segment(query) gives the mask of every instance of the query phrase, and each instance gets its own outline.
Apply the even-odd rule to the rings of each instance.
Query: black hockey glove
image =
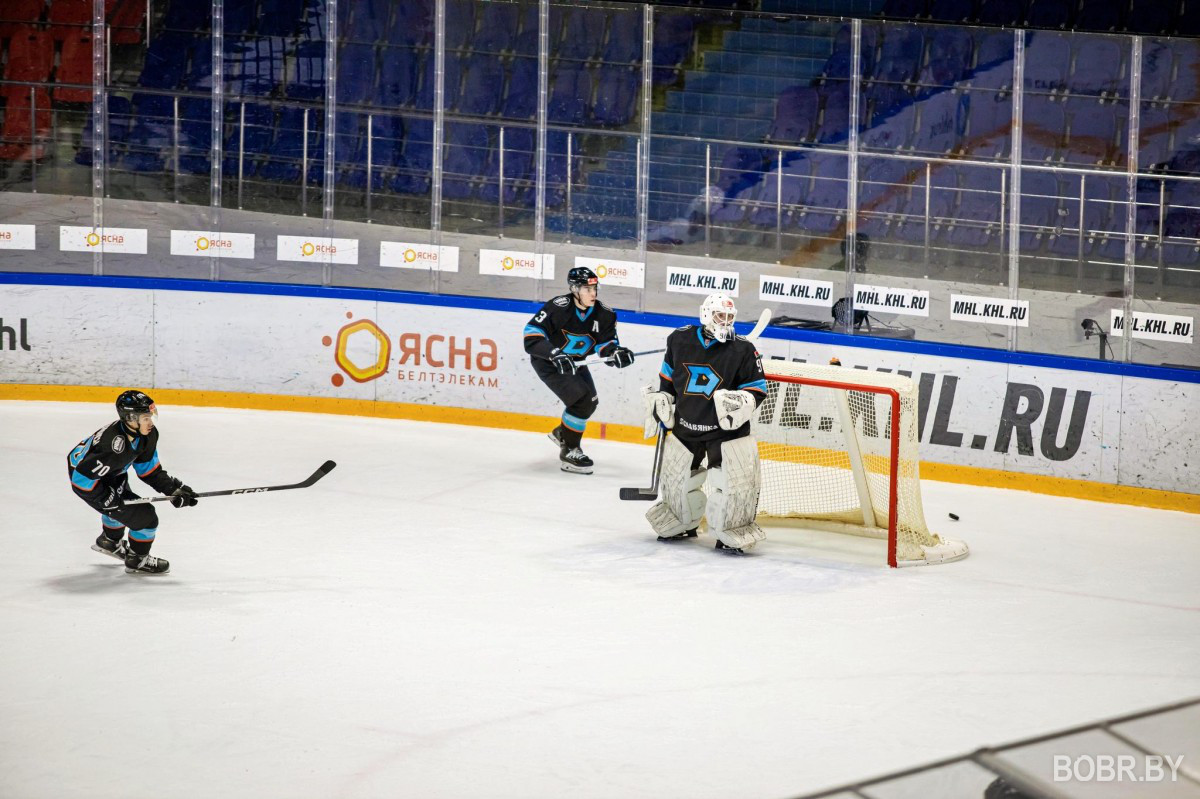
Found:
[[[100,501],[101,508],[104,513],[110,513],[119,510],[125,506],[121,496],[121,492],[117,488],[109,487],[106,494]]]
[[[624,368],[630,365],[634,362],[634,353],[629,349],[622,346],[618,346],[606,357],[609,365],[619,368]]]
[[[551,352],[550,360],[560,375],[573,375],[577,373],[577,365],[573,358],[557,349]]]
[[[180,482],[172,493],[170,502],[174,507],[178,508],[194,506],[198,504],[198,500],[194,491],[188,486]]]

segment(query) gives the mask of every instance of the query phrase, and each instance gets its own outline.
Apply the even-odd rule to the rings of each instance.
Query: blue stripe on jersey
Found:
[[[105,527],[114,528],[123,528],[125,525],[121,522],[102,514],[102,522]]]
[[[669,363],[664,360],[660,368],[660,372],[659,373],[661,377],[669,381],[672,379],[672,372],[673,370]]]
[[[717,343],[716,339],[706,340],[703,335],[701,327],[697,327],[697,333],[698,339],[702,346],[706,349],[710,348],[712,345]]]
[[[77,467],[80,462],[90,449],[92,443],[91,438],[79,444],[71,453],[69,460],[72,467]]]
[[[578,418],[564,411],[561,418],[564,425],[574,431],[582,433],[586,428],[587,423],[585,419]]]
[[[767,385],[765,379],[761,379],[745,383],[737,387],[739,389],[744,389],[748,390],[759,391],[763,393],[767,393]]]
[[[580,321],[584,321],[584,322],[588,319],[595,308],[594,304],[588,308],[586,313],[581,313],[577,307],[575,308],[575,312]]]
[[[136,530],[130,530],[129,533],[130,538],[137,541],[144,542],[153,541],[155,538],[156,528],[146,528],[148,529]]]
[[[160,465],[159,459],[155,451],[150,461],[145,463],[136,463],[132,464],[136,474],[140,477],[144,477]]]
[[[526,337],[531,336],[536,336],[547,337],[547,334],[541,329],[535,326],[527,324],[524,329],[524,334]]]
[[[88,478],[83,475],[77,470],[73,470],[71,478],[72,484],[85,491],[92,491],[96,485],[98,480]]]

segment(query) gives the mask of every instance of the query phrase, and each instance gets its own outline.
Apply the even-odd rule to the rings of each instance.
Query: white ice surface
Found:
[[[964,562],[899,571],[883,568],[883,545],[822,534],[826,551],[805,546],[795,532],[780,532],[743,559],[717,554],[706,536],[685,544],[656,544],[641,516],[648,504],[617,501],[618,487],[646,483],[651,450],[622,443],[584,441],[598,468],[592,477],[560,473],[552,444],[538,434],[388,420],[217,409],[163,408],[160,453],[165,469],[201,490],[297,481],[330,457],[340,465],[310,490],[211,499],[184,511],[161,505],[156,553],[172,561],[170,576],[129,577],[116,561],[90,551],[100,519],[68,489],[64,458],[73,444],[111,419],[111,406],[93,404],[0,402],[0,517],[5,565],[0,584],[0,797],[782,797],[1200,693],[1200,520],[1193,515],[930,482],[923,484],[926,514],[937,529],[968,541],[972,555]]]

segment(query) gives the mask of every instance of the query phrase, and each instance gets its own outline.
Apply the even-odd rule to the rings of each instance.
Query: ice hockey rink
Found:
[[[1200,519],[1188,514],[925,481],[925,512],[934,530],[968,541],[972,555],[959,563],[889,571],[881,542],[776,529],[750,556],[714,553],[709,536],[680,544],[656,543],[642,517],[648,503],[619,502],[618,487],[648,482],[650,448],[584,439],[597,467],[592,477],[560,473],[554,447],[541,434],[406,421],[163,405],[159,419],[163,467],[199,491],[294,482],[332,458],[337,470],[308,490],[209,499],[183,511],[162,505],[155,553],[171,560],[167,577],[133,576],[89,547],[99,531],[99,517],[69,491],[64,461],[73,444],[114,418],[110,404],[0,402],[0,512],[7,545],[0,597],[0,797],[784,797],[1200,694]]]

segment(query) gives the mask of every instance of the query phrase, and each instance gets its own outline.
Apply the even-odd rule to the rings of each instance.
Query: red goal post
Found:
[[[953,561],[968,555],[967,545],[932,533],[925,522],[920,492],[917,392],[912,379],[900,375],[786,361],[767,362],[768,396],[757,411],[752,429],[758,441],[762,478],[758,516],[761,523],[782,523],[888,539],[887,561],[891,567]]]

